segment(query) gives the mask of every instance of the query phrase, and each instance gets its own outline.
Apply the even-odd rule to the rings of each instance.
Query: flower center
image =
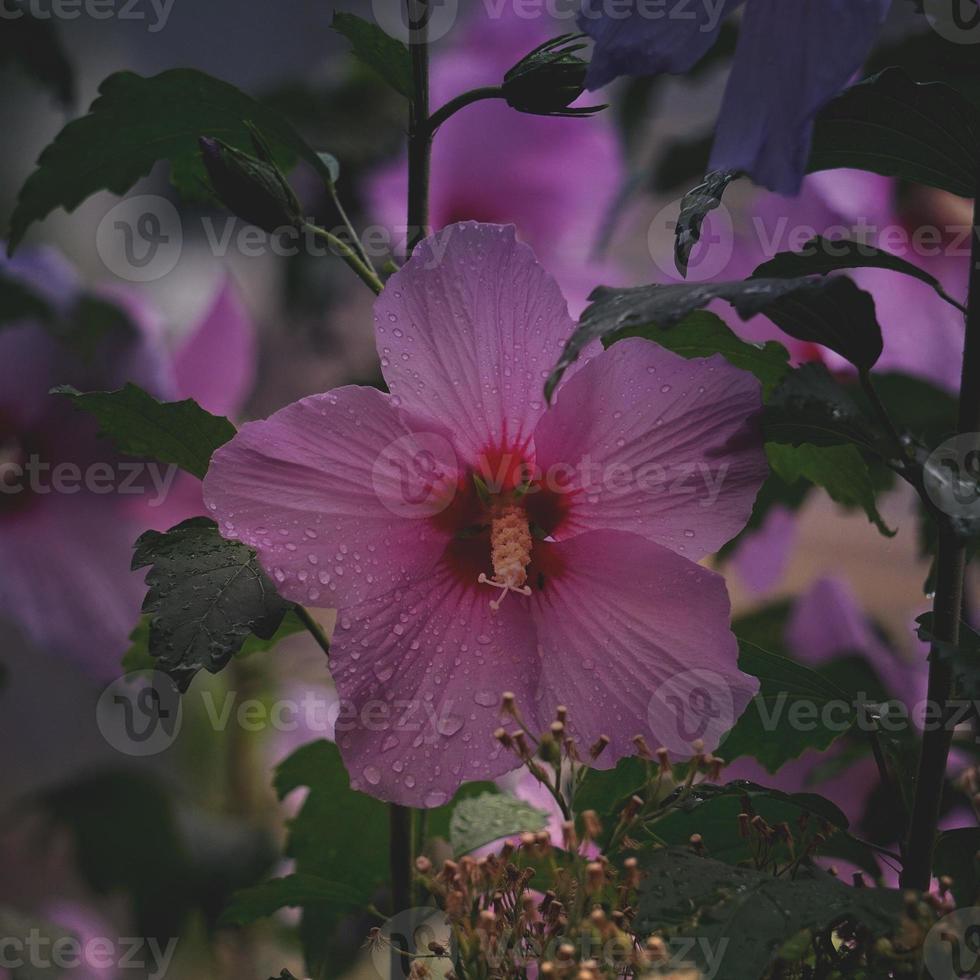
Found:
[[[527,596],[532,592],[526,584],[527,576],[526,570],[531,558],[532,537],[526,512],[520,504],[508,503],[496,510],[492,518],[490,537],[493,579],[480,572],[477,582],[501,589],[501,595],[489,603],[495,611],[509,592],[515,592]]]

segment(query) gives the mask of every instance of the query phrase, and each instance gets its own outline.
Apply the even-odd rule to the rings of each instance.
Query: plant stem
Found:
[[[408,232],[407,249],[409,256],[420,240],[426,235],[428,223],[428,192],[432,131],[429,122],[428,20],[430,15],[429,0],[407,0],[409,27],[409,46],[412,69],[413,94],[409,111],[408,154]]]
[[[948,756],[953,735],[949,702],[953,679],[949,662],[941,657],[939,649],[934,644],[929,661],[928,703],[942,705],[938,725],[935,718],[923,736],[905,861],[901,881],[903,887],[926,890],[931,880],[933,851],[937,831]],[[979,179],[974,209],[971,263],[957,429],[960,434],[980,431],[980,183]],[[937,574],[933,622],[934,635],[939,643],[957,645],[959,638],[967,550],[948,521],[941,520],[937,556]]]
[[[304,626],[324,652],[329,658],[330,645],[326,635],[322,628],[309,611],[302,605],[296,604],[294,607],[296,614]]]
[[[317,237],[327,242],[358,276],[375,294],[379,294],[383,288],[383,284],[375,271],[369,264],[365,263],[355,249],[341,239],[325,229],[315,225],[308,223],[303,226]]]
[[[409,255],[425,234],[428,221],[428,193],[431,134],[428,127],[429,84],[428,75],[428,20],[430,12],[427,0],[406,0],[408,19],[413,92],[409,110],[408,159],[408,236],[407,247]],[[414,868],[415,830],[414,811],[410,808],[392,803],[389,807],[389,853],[393,911],[395,915],[412,907],[412,884]]]
[[[502,86],[485,86],[461,94],[453,98],[432,114],[428,121],[428,130],[431,137],[439,127],[454,114],[461,109],[478,101],[504,97]]]
[[[392,912],[396,915],[412,907],[413,837],[413,812],[411,808],[395,804],[389,804],[390,845],[389,849],[392,895]]]

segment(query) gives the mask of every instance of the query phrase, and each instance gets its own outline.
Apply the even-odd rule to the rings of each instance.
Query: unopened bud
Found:
[[[569,107],[583,93],[588,64],[575,53],[586,46],[580,39],[583,35],[567,34],[550,40],[533,50],[505,74],[502,89],[504,97],[511,107],[522,112],[543,115],[588,115],[598,111],[605,106],[593,106],[574,109]]]
[[[296,227],[301,223],[301,209],[294,193],[268,153],[256,140],[256,150],[267,158],[260,159],[233,147],[216,138],[202,136],[198,141],[202,159],[215,197],[231,212],[245,221],[270,233],[287,226]]]

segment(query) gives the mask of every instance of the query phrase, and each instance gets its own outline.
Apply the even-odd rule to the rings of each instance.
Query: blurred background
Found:
[[[266,979],[284,968],[305,977],[295,915],[246,929],[219,926],[218,916],[233,891],[283,869],[284,823],[300,806],[294,795],[279,804],[271,787],[272,768],[300,744],[331,733],[329,674],[321,651],[301,634],[286,639],[272,652],[240,657],[219,676],[199,674],[184,701],[179,728],[163,750],[141,755],[98,723],[100,698],[119,675],[139,614],[142,573],[129,572],[130,544],[146,528],[163,528],[200,511],[199,486],[181,476],[148,508],[103,497],[68,507],[0,499],[0,748],[0,936],[106,937],[115,950],[70,967],[0,964],[0,977]],[[37,225],[3,271],[61,304],[96,296],[124,310],[139,332],[126,365],[86,361],[37,339],[29,322],[0,331],[0,462],[26,452],[23,430],[68,459],[97,457],[95,434],[44,400],[52,383],[115,387],[131,376],[167,397],[191,397],[236,421],[265,416],[296,398],[343,384],[379,382],[369,294],[338,259],[301,246],[290,256],[206,199],[190,204],[175,193],[161,164],[121,201],[102,193]],[[35,3],[31,36],[13,16],[0,20],[0,228],[39,155],[69,120],[87,110],[107,74],[125,70],[149,76],[178,66],[199,68],[281,108],[315,148],[340,160],[339,195],[378,267],[398,255],[404,234],[404,101],[350,55],[348,41],[331,30],[332,5],[304,0],[120,1],[99,7]],[[626,81],[582,103],[609,102],[611,107],[588,119],[523,116],[496,102],[471,106],[439,130],[433,163],[432,221],[512,221],[559,280],[576,315],[594,286],[674,281],[672,234],[680,199],[703,173],[738,22],[689,77]],[[880,644],[915,684],[924,684],[923,653],[912,622],[928,605],[923,586],[928,574],[913,499],[897,488],[881,498],[882,520],[898,534],[885,538],[866,517],[799,488],[772,488],[754,526],[720,560],[739,614],[809,601],[808,613],[842,628],[835,654]],[[741,278],[773,254],[834,228],[940,229],[938,248],[916,255],[899,242],[895,249],[935,274],[954,297],[964,298],[968,257],[953,239],[970,221],[969,201],[903,188],[884,178],[842,172],[812,176],[794,201],[736,182],[711,218],[691,264],[691,279]],[[948,407],[959,361],[963,322],[923,283],[864,270],[855,278],[874,293],[887,343],[882,369],[921,382],[922,407]],[[491,17],[482,1],[463,4],[433,53],[433,105],[471,87],[500,82],[503,72],[546,37],[575,29],[569,17]],[[899,62],[926,78],[941,43],[912,2],[898,1],[870,67]],[[335,918],[326,977],[374,970],[361,949],[370,921]],[[309,172],[299,167],[291,177],[306,212],[331,228],[340,218]],[[167,238],[149,263],[136,262],[132,235],[148,229]],[[742,336],[759,342],[779,335],[763,317],[746,324],[718,309]],[[843,370],[827,352],[789,341],[794,360],[818,359]],[[342,8],[378,20],[393,0]],[[964,77],[973,47],[943,47],[962,56]],[[136,952],[123,964],[124,936]]]

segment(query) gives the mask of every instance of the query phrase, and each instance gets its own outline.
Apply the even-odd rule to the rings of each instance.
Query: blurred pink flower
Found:
[[[516,764],[495,738],[502,692],[513,691],[532,731],[545,728],[560,703],[568,706],[570,731],[585,746],[606,733],[613,740],[599,762],[607,766],[634,751],[632,736],[646,732],[661,743],[673,716],[662,691],[676,675],[698,668],[714,673],[740,712],[757,683],[737,670],[724,580],[695,562],[731,538],[746,520],[767,467],[755,423],[761,400],[758,381],[718,357],[688,361],[642,339],[626,340],[569,371],[551,409],[543,402],[542,385],[574,327],[559,289],[511,228],[465,222],[423,242],[375,302],[376,340],[390,394],[354,386],[303,399],[260,422],[250,423],[216,453],[205,481],[205,497],[224,534],[250,545],[287,599],[339,609],[329,664],[342,701],[358,709],[337,726],[337,740],[355,788],[410,805],[440,806],[463,781],[500,776]],[[710,508],[695,489],[677,494],[640,476],[701,472],[725,475]]]
[[[17,322],[0,329],[0,465],[0,614],[20,624],[34,642],[80,662],[100,677],[113,677],[138,617],[145,586],[142,573],[130,572],[132,545],[141,532],[203,512],[200,482],[188,476],[168,477],[162,465],[152,471],[153,479],[132,469],[137,463],[116,456],[107,441],[97,438],[97,423],[65,400],[48,394],[54,385],[71,384],[82,390],[112,390],[131,380],[159,398],[195,397],[218,412],[236,409],[250,381],[254,360],[252,329],[231,284],[222,286],[208,313],[173,357],[168,353],[151,311],[132,293],[104,289],[103,293],[128,311],[136,333],[104,337],[90,359],[72,352],[39,322]],[[6,275],[33,285],[59,313],[68,314],[82,291],[73,270],[52,250],[23,251],[0,265]]]
[[[580,312],[590,291],[600,283],[618,285],[619,275],[611,263],[595,263],[590,256],[625,172],[619,142],[611,121],[601,112],[596,117],[574,119],[537,116],[515,111],[500,99],[468,105],[440,127],[433,146],[429,219],[433,230],[467,219],[490,223],[512,223],[559,282],[574,316]],[[459,29],[459,40],[433,57],[431,67],[432,109],[473,88],[500,84],[506,71],[558,30],[543,17],[519,17],[516,6],[507,4],[489,21],[476,15]],[[388,228],[403,231],[406,222],[407,166],[405,156],[384,167],[368,182],[369,211]]]
[[[970,230],[971,217],[957,214],[955,206],[938,195],[921,199],[917,210],[899,206],[897,181],[862,171],[837,170],[808,175],[798,197],[789,198],[763,191],[753,198],[741,220],[737,218],[732,257],[721,278],[732,279],[750,275],[756,266],[781,251],[800,249],[811,236],[858,239],[901,257],[936,277],[952,296],[965,302],[969,261],[957,229]],[[872,293],[884,338],[884,351],[876,367],[877,371],[901,371],[954,391],[958,386],[964,334],[964,316],[926,284],[909,276],[881,269],[858,269],[848,272],[860,287]],[[720,303],[718,311],[743,338],[754,341],[777,340],[786,345],[795,361],[822,359],[832,370],[852,370],[840,356],[824,348],[788,337],[761,315],[745,323]],[[713,217],[706,224],[708,235],[725,237],[720,227],[724,220]],[[935,230],[936,239],[927,238],[924,230]]]

